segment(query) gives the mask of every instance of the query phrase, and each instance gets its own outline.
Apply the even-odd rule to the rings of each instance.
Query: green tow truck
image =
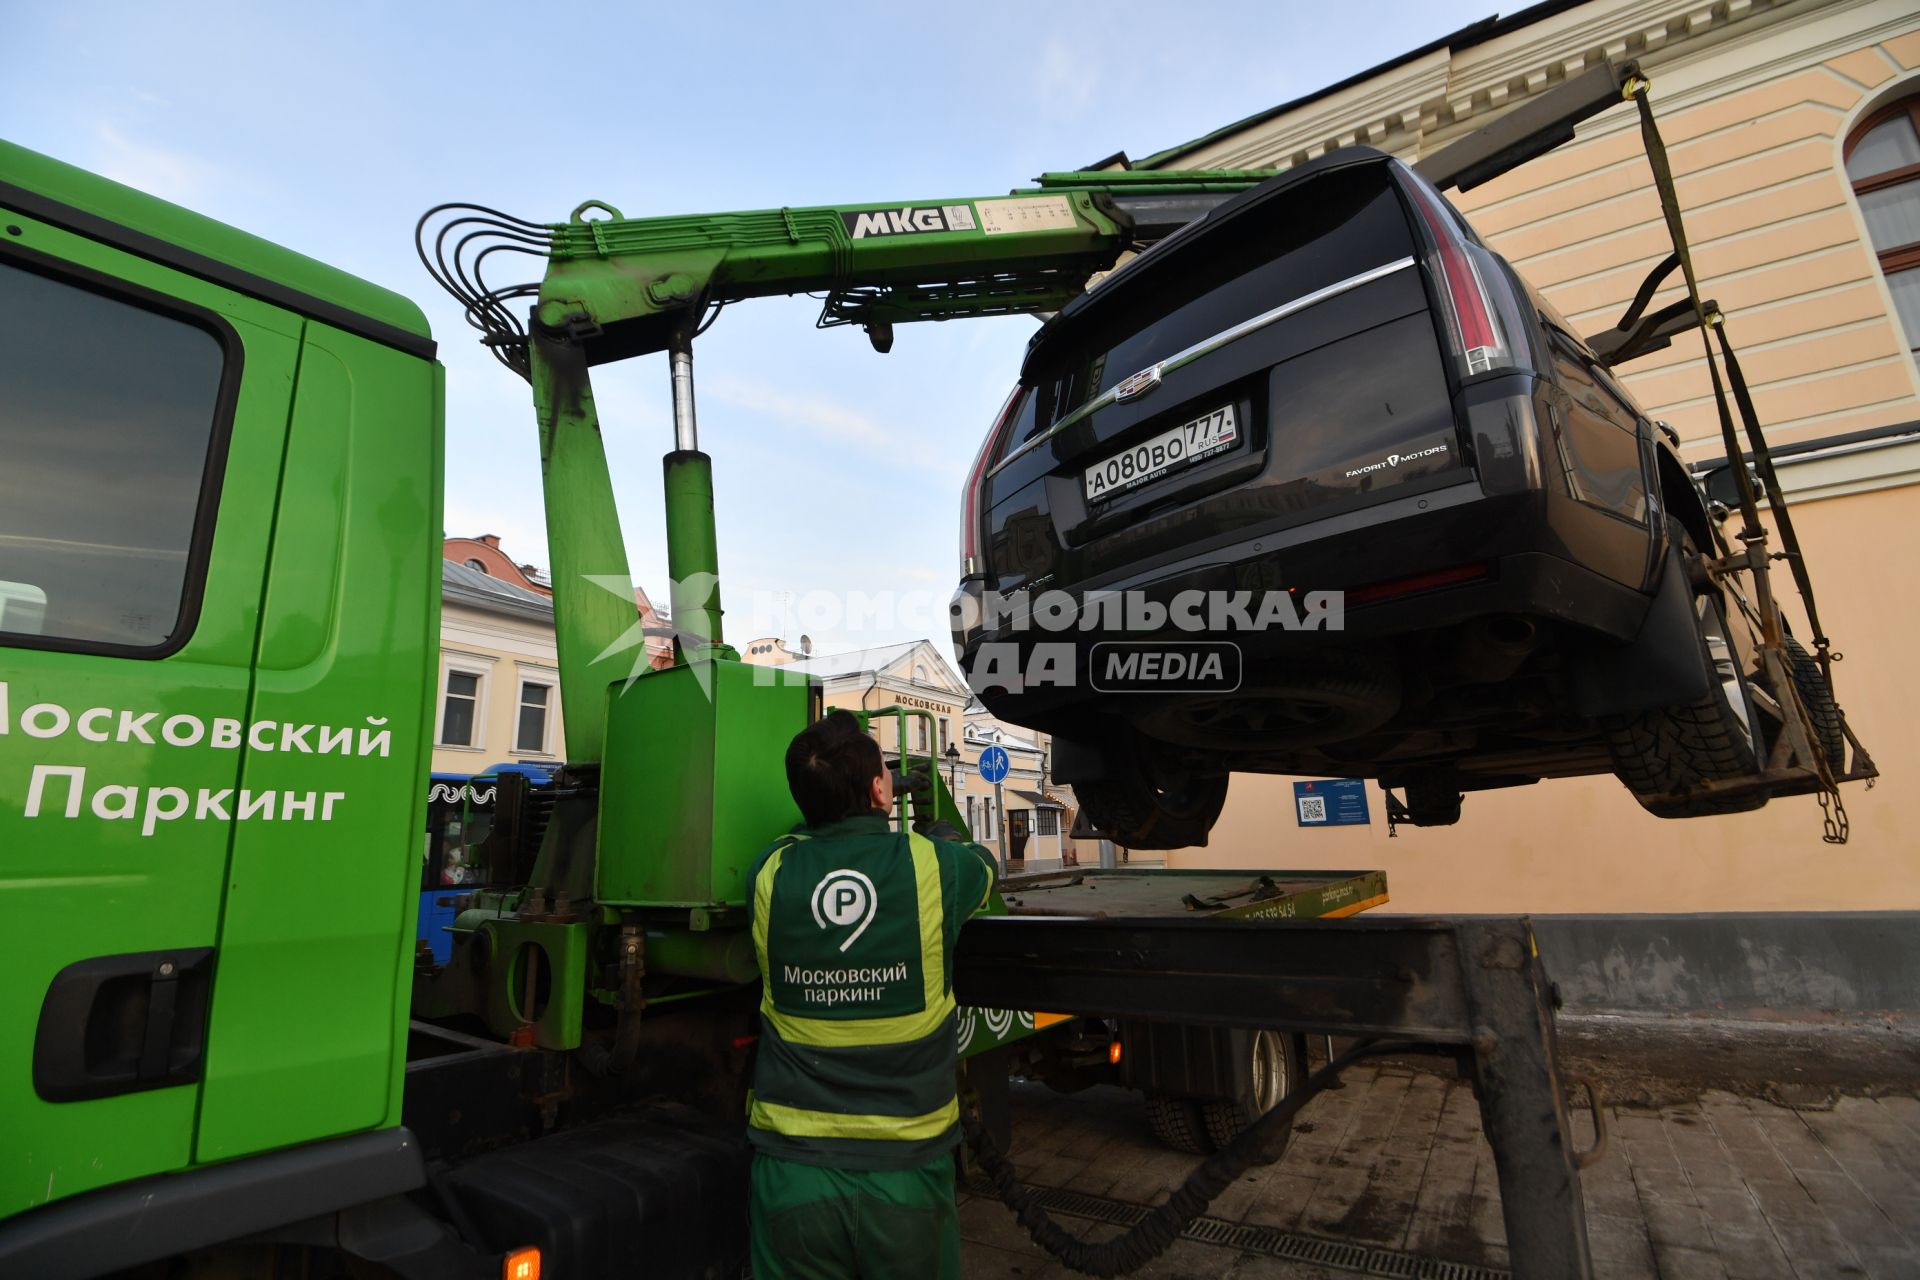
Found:
[[[838,286],[829,308],[883,336],[893,320],[1057,308],[1144,230],[1081,174],[1042,194],[987,200],[633,221],[573,221],[511,234],[543,241],[552,264],[528,341],[492,348],[533,381],[542,439],[569,756],[537,832],[496,834],[529,846],[523,880],[463,895],[450,964],[417,963],[410,923],[437,659],[443,378],[423,316],[406,300],[278,247],[43,157],[0,148],[12,509],[0,524],[0,574],[10,585],[0,682],[0,881],[9,905],[7,1046],[0,1060],[0,1274],[96,1274],[187,1254],[243,1274],[277,1274],[317,1247],[410,1274],[495,1273],[516,1246],[543,1247],[549,1276],[600,1274],[589,1258],[651,1240],[658,1272],[699,1274],[738,1255],[742,1155],[716,1116],[736,1116],[753,1034],[755,969],[744,925],[743,875],[757,849],[797,820],[780,765],[786,741],[819,712],[817,682],[740,662],[721,637],[710,467],[693,434],[690,334],[714,299]],[[635,677],[632,602],[593,584],[628,574],[586,366],[663,345],[671,349],[679,447],[665,459],[677,665]],[[672,1192],[594,1228],[509,1189],[533,1161],[587,1168],[624,1150]],[[1258,176],[1208,174],[1134,185],[1181,219]],[[1032,1014],[971,1010],[969,1049],[1006,1051]],[[892,300],[931,264],[972,279],[911,316]],[[959,236],[920,229],[929,208],[994,227],[1007,207],[1044,228]],[[935,770],[902,820],[960,819]],[[1202,877],[1193,892],[1232,893],[1246,875]],[[469,314],[491,324],[510,314],[490,299]]]
[[[417,961],[413,925],[437,663],[444,385],[425,317],[410,301],[298,254],[47,158],[0,143],[0,731],[0,959],[0,1275],[608,1275],[635,1265],[660,1276],[730,1274],[744,1255],[743,1087],[757,1020],[743,878],[754,852],[797,820],[780,765],[785,742],[819,712],[818,685],[794,673],[743,664],[722,636],[711,465],[697,445],[692,340],[717,307],[775,293],[824,292],[823,325],[860,324],[880,351],[906,321],[1054,311],[1119,259],[1268,176],[1265,172],[1055,174],[1010,195],[636,220],[593,201],[553,225],[448,205],[422,219],[421,257],[502,363],[530,381],[540,440],[568,758],[520,839],[514,877],[463,898],[449,964]],[[1112,1067],[1157,1098],[1163,1132],[1200,1148],[1221,1141],[1277,1095],[1248,1095],[1307,1030],[1399,1037],[1456,1053],[1482,1083],[1516,1261],[1575,1276],[1590,1268],[1544,980],[1525,924],[1213,918],[1329,914],[1385,894],[1377,875],[1148,877],[1092,872],[1007,886],[1007,913],[968,925],[957,958],[956,995],[973,1008],[970,1076],[987,1112],[1006,1065],[1075,1080]],[[630,582],[588,370],[659,350],[669,354],[676,439],[664,462],[675,665],[648,672]],[[1571,136],[1571,121],[1619,100],[1620,73],[1520,139],[1510,129],[1454,158],[1490,173]],[[960,818],[932,760],[902,822]],[[530,254],[546,268],[538,284],[488,285],[486,267]],[[1102,1019],[1022,1039],[1036,1009]]]

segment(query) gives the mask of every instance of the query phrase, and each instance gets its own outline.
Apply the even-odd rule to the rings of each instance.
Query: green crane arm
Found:
[[[707,308],[755,297],[800,293],[824,294],[821,326],[862,324],[883,351],[897,322],[1056,311],[1129,249],[1153,242],[1276,172],[1260,170],[1072,172],[1043,174],[1035,186],[1000,196],[633,218],[600,201],[586,201],[563,223],[536,224],[472,206],[442,205],[423,218],[418,236],[421,257],[439,283],[466,305],[468,317],[503,362],[529,378],[526,302],[533,299],[532,329],[581,347],[591,365],[669,348],[674,328],[686,326]],[[544,280],[494,289],[486,283],[487,258],[501,252],[545,258]]]
[[[1272,170],[1046,174],[1035,187],[996,196],[628,219],[598,200],[582,204],[565,223],[538,224],[467,206],[441,206],[424,217],[417,236],[423,263],[458,300],[499,359],[531,382],[538,416],[568,756],[575,763],[598,762],[603,744],[606,688],[645,671],[647,648],[638,617],[588,373],[592,366],[665,349],[670,357],[677,447],[665,458],[671,611],[676,662],[733,656],[722,642],[710,461],[698,448],[692,377],[692,339],[715,308],[749,298],[800,293],[824,294],[821,326],[863,325],[878,351],[890,349],[896,323],[1058,310],[1129,249],[1153,242],[1272,174]],[[494,289],[486,283],[487,259],[500,252],[545,258],[543,281]]]

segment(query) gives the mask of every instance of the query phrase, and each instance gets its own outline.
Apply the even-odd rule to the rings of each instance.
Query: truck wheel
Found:
[[[1203,846],[1223,806],[1229,782],[1228,775],[1192,778],[1178,790],[1160,790],[1143,776],[1136,774],[1122,779],[1076,780],[1073,789],[1093,827],[1118,845],[1134,850],[1159,850]]]
[[[1616,774],[1648,812],[1664,818],[1682,818],[1742,812],[1760,808],[1767,802],[1766,794],[1732,795],[1701,794],[1672,798],[1705,782],[1735,778],[1755,772],[1759,766],[1760,737],[1755,714],[1731,636],[1720,592],[1710,587],[1694,597],[1698,636],[1714,685],[1705,697],[1685,706],[1652,709],[1617,721],[1608,729],[1608,743]],[[1682,565],[1693,564],[1698,555],[1689,536],[1679,534]]]
[[[1305,1057],[1301,1038],[1263,1029],[1251,1036],[1248,1062],[1236,1065],[1236,1072],[1246,1072],[1246,1101],[1206,1101],[1202,1106],[1207,1135],[1215,1148],[1223,1148],[1300,1086],[1304,1076]],[[1254,1162],[1269,1165],[1281,1158],[1291,1134],[1290,1126]]]
[[[1174,1149],[1195,1154],[1210,1154],[1213,1150],[1201,1112],[1201,1104],[1191,1099],[1151,1093],[1146,1098],[1147,1117],[1155,1136],[1162,1144]]]

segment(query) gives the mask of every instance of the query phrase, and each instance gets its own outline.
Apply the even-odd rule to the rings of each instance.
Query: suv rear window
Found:
[[[1248,319],[1415,251],[1407,216],[1385,156],[1379,162],[1344,166],[1304,180],[1238,212],[1229,220],[1167,244],[1163,260],[1133,263],[1089,297],[1080,316],[1068,317],[1060,344],[1042,342],[1038,355],[1041,425],[1048,425],[1122,379]]]
[[[199,578],[193,558],[222,398],[227,352],[221,339],[204,326],[50,275],[0,261],[0,434],[0,612],[0,644],[115,651],[170,650],[190,617],[190,587]]]

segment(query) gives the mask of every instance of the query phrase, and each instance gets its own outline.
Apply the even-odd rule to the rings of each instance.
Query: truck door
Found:
[[[188,1164],[200,1099],[205,1033],[232,833],[249,800],[240,789],[257,633],[300,324],[292,315],[85,235],[5,209],[0,237],[0,974],[0,1217],[91,1188]]]

